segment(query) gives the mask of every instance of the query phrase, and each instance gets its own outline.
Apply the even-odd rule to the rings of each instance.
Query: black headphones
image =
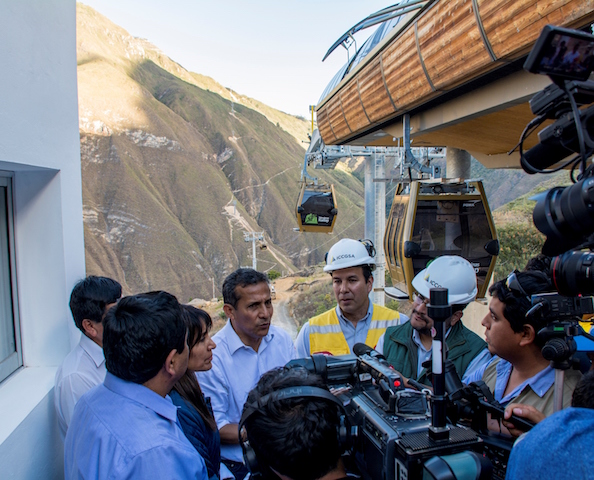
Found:
[[[337,433],[340,448],[343,452],[349,450],[352,445],[351,433],[347,427],[346,420],[346,412],[341,401],[336,398],[332,393],[322,388],[310,386],[297,386],[286,388],[273,392],[262,397],[255,403],[250,404],[246,403],[243,412],[239,425],[239,440],[243,452],[244,462],[248,468],[251,474],[251,478],[266,478],[257,461],[256,455],[248,440],[245,425],[246,421],[256,412],[266,415],[263,407],[269,403],[279,401],[291,399],[305,399],[309,398],[326,400],[332,403],[338,407],[340,412],[340,421]]]
[[[376,250],[373,243],[370,239],[359,239],[359,243],[360,241],[365,247],[367,251],[369,256],[373,258],[376,254]]]

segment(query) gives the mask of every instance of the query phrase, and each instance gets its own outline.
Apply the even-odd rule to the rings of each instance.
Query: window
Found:
[[[449,198],[444,196],[445,200],[418,200],[414,225],[411,240],[420,245],[421,251],[413,261],[414,275],[426,267],[428,261],[443,255],[459,255],[468,260],[476,270],[479,293],[485,282],[493,257],[488,253],[486,247],[489,242],[496,238],[491,229],[483,200],[477,195],[461,195],[457,198]]]
[[[19,325],[16,304],[16,290],[14,257],[12,194],[12,186],[11,177],[0,177],[0,381],[2,381],[22,365],[22,360]]]

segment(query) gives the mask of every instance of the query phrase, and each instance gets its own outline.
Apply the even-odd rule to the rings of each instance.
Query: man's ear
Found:
[[[525,346],[535,342],[537,333],[532,325],[528,324],[524,324],[522,330],[521,335],[520,346]]]
[[[231,318],[233,316],[234,312],[235,309],[230,305],[228,304],[224,304],[223,309],[224,312],[227,317],[227,318]]]
[[[374,278],[373,275],[370,275],[369,279],[367,281],[367,287],[368,293],[370,293],[373,287]]]
[[[95,326],[95,322],[92,321],[88,319],[83,319],[82,324],[83,330],[86,335],[92,339],[93,339],[97,338],[98,334],[98,332]]]
[[[180,355],[175,355],[178,353],[176,349],[172,349],[168,355],[165,361],[164,366],[165,371],[174,377],[177,373],[176,366],[176,361],[179,361]]]
[[[450,326],[453,326],[461,319],[463,315],[463,311],[459,310],[452,314],[450,322]]]

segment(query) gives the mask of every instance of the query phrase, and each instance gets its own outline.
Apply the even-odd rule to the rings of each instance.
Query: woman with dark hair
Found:
[[[204,459],[210,480],[219,479],[220,459],[220,437],[208,398],[205,398],[198,383],[195,372],[210,370],[212,366],[212,350],[217,346],[208,333],[213,324],[211,318],[207,312],[188,305],[182,305],[186,322],[188,327],[188,335],[187,340],[190,351],[187,371],[174,386],[170,396],[174,404],[179,407],[178,412],[178,418],[183,431],[188,439]]]

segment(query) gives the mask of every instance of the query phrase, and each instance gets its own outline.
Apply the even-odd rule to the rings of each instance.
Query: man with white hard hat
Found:
[[[412,285],[415,291],[413,298],[414,302],[410,321],[403,325],[388,328],[377,344],[377,350],[384,355],[389,363],[404,376],[425,384],[430,385],[427,369],[422,366],[424,362],[431,359],[433,320],[427,316],[427,308],[431,288],[448,288],[448,302],[452,307],[452,316],[445,321],[446,331],[447,358],[452,361],[458,373],[463,379],[487,363],[491,358],[486,342],[462,324],[461,319],[465,307],[474,300],[478,292],[475,270],[467,260],[458,256],[443,256],[437,258],[413,278]]]
[[[375,268],[375,250],[372,243],[368,240],[359,241],[351,239],[342,239],[331,247],[327,255],[324,271],[330,273],[337,302],[337,306],[311,319],[303,325],[296,340],[295,346],[299,357],[306,357],[316,353],[331,355],[340,355],[349,354],[356,343],[364,343],[374,348],[387,327],[399,325],[407,321],[408,317],[388,308],[373,304],[368,297],[373,287],[373,277],[372,272]]]

